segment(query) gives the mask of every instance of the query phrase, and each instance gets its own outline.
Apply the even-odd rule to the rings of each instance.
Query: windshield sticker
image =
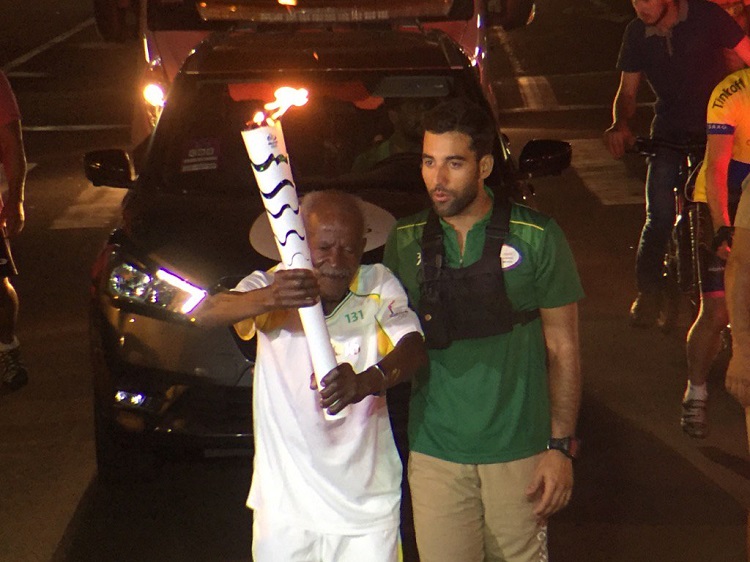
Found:
[[[194,139],[188,147],[182,160],[181,169],[181,173],[199,171],[214,170],[218,169],[219,147],[219,141],[215,138],[206,138],[202,139]]]
[[[514,269],[520,265],[522,258],[519,252],[511,246],[507,245],[503,245],[501,249],[500,256],[501,266],[503,270],[509,270]]]

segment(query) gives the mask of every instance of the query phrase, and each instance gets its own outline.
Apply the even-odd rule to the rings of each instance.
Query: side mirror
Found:
[[[95,186],[103,186],[129,188],[133,187],[134,179],[133,165],[128,153],[120,149],[108,149],[89,152],[84,155],[84,169],[86,177]]]
[[[489,27],[501,27],[506,31],[525,26],[529,24],[533,21],[536,9],[534,0],[487,0],[487,16]]]
[[[568,142],[556,140],[548,140],[531,140],[523,148],[519,158],[519,171],[531,177],[536,177],[554,175],[559,175],[562,171],[570,166],[572,157],[572,150],[571,146]]]

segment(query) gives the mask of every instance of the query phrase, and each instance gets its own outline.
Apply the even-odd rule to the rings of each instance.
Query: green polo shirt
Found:
[[[505,462],[528,457],[545,449],[550,433],[550,411],[545,345],[540,318],[524,325],[517,325],[510,333],[478,339],[454,341],[447,349],[429,350],[430,368],[419,373],[414,380],[410,407],[409,438],[412,450],[456,463],[475,464]],[[524,206],[513,205],[509,233],[501,253],[507,294],[516,310],[559,307],[581,300],[583,292],[571,251],[560,228],[553,219]],[[385,248],[384,262],[399,278],[407,290],[412,306],[417,307],[420,295],[417,279],[421,254],[420,242],[428,211],[424,212],[399,220],[390,235]],[[463,257],[460,253],[456,231],[442,220],[446,261],[451,268],[468,267],[481,257],[485,239],[485,229],[491,217],[489,213],[468,232]],[[465,306],[482,306],[482,302],[467,302]]]

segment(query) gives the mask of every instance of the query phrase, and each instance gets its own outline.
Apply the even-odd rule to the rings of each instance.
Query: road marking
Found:
[[[5,75],[9,78],[45,78],[49,77],[49,73],[41,72],[33,72],[13,71],[15,72],[10,72]]]
[[[509,40],[505,32],[501,30],[497,30],[495,34],[507,57],[516,76],[516,81],[519,92],[524,102],[524,108],[533,111],[538,111],[551,108],[556,109],[558,104],[555,94],[546,76],[524,76],[524,69],[520,60],[515,53]]]
[[[525,104],[525,108],[531,111],[552,110],[556,110],[559,105],[553,90],[547,78],[543,76],[518,76],[516,79],[520,93]]]
[[[498,29],[495,34],[505,53],[510,63],[515,75],[520,75],[524,74],[523,66],[515,53],[505,31]]]
[[[568,105],[558,105],[554,107],[546,107],[542,106],[533,108],[527,106],[521,107],[499,108],[499,114],[513,114],[529,112],[530,113],[535,113],[551,111],[557,112],[572,111],[581,111],[611,109],[612,105],[610,104],[572,104]],[[637,107],[653,107],[653,102],[642,102],[637,104]]]
[[[6,73],[14,68],[24,64],[36,56],[56,45],[66,40],[81,31],[94,24],[94,18],[90,18],[66,32],[61,34],[42,45],[36,48],[8,63],[1,68]]]
[[[120,216],[122,199],[128,190],[118,188],[96,187],[89,185],[78,197],[74,203],[66,208],[64,212],[54,220],[49,229],[54,230],[81,229],[92,228],[110,228]]]
[[[617,205],[644,204],[644,186],[645,176],[639,172],[635,173],[632,169],[628,168],[623,160],[615,160],[606,149],[600,139],[578,139],[569,141],[572,146],[572,167],[588,189],[605,205]]]
[[[22,126],[23,131],[34,132],[68,132],[91,131],[116,130],[123,130],[131,128],[129,124],[93,124],[89,125],[60,125],[38,126]]]

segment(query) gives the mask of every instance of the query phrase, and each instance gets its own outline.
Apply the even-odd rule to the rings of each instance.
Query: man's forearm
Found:
[[[542,316],[547,352],[552,437],[561,437],[574,435],[581,401],[582,381],[580,366],[580,352],[578,340],[578,328],[577,305],[573,304],[555,309],[542,309]],[[553,310],[555,314],[554,319],[550,322],[550,314]]]
[[[266,313],[272,309],[269,301],[270,295],[270,287],[245,292],[238,292],[228,291],[209,296],[196,308],[191,317],[198,326],[206,327],[229,326],[241,321]]]
[[[385,388],[389,388],[403,382],[411,379],[417,371],[428,363],[428,358],[424,341],[422,335],[417,332],[413,332],[402,337],[393,350],[378,363],[383,372]]]
[[[613,104],[613,125],[618,128],[625,126],[629,129],[629,124],[636,112],[636,97],[618,92]]]
[[[750,230],[738,228],[735,234],[735,243],[726,266],[726,282],[727,304],[732,330],[733,345],[734,353],[750,355],[750,251]]]

